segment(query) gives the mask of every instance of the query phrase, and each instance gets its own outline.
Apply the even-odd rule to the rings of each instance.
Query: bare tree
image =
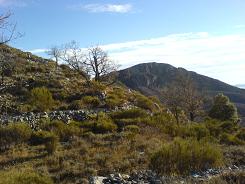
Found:
[[[175,84],[177,83],[173,83],[164,89],[162,93],[164,98],[164,102],[172,113],[174,117],[176,120],[176,121],[178,125],[180,121],[180,117],[182,109],[182,98],[179,87],[179,86]]]
[[[88,49],[88,53],[87,51],[85,63],[87,65],[88,71],[94,78],[95,81],[101,82],[102,78],[101,77],[106,75],[117,70],[118,66],[109,58],[107,52],[104,51],[101,47],[97,46],[89,48]]]
[[[12,13],[10,12],[3,14],[0,15],[0,45],[8,43],[8,42],[21,36],[21,34],[20,33],[16,33],[16,24],[14,24],[10,22],[10,18],[12,15]]]
[[[176,78],[163,92],[164,101],[165,103],[173,114],[178,124],[180,121],[180,115],[183,110],[185,113],[191,121],[194,121],[197,116],[201,114],[203,103],[203,98],[199,91],[198,90],[190,76],[182,75],[184,74],[179,74]]]
[[[193,120],[201,113],[203,104],[203,97],[199,91],[198,91],[196,86],[194,82],[189,75],[188,77],[183,77],[180,79],[179,84],[181,88],[182,98],[183,96],[182,104],[183,108],[191,121],[195,121]]]
[[[77,42],[73,41],[71,43],[65,44],[60,52],[60,58],[65,62],[73,69],[77,72],[89,83],[90,79],[89,75],[88,74],[89,72],[86,64],[85,63],[86,56],[85,55],[83,51],[79,46]]]
[[[55,59],[56,64],[56,68],[57,70],[59,60],[61,57],[61,49],[60,49],[56,46],[51,47],[46,53],[52,58],[50,59]]]
[[[69,65],[73,69],[81,74],[83,78],[85,78],[88,83],[90,82],[90,77],[93,77],[95,81],[100,82],[102,82],[105,78],[108,80],[112,80],[112,76],[116,76],[115,74],[118,67],[108,56],[108,54],[100,47],[99,46],[91,47],[87,49],[81,49],[75,41],[73,41],[65,45],[61,51],[56,51],[61,59]],[[111,73],[111,76],[106,76]]]

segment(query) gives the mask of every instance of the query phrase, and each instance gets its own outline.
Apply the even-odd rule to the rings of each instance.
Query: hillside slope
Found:
[[[140,106],[137,101],[141,101],[141,107],[142,105],[142,101],[148,103],[147,109],[154,110],[154,102],[135,91],[130,91],[126,87],[118,85],[111,85],[109,86],[93,81],[88,85],[82,76],[68,66],[64,64],[56,66],[55,62],[51,60],[41,58],[30,53],[13,48],[3,44],[0,48],[0,73],[0,116],[4,114],[13,115],[29,112],[42,111],[56,111],[88,109],[99,109],[110,110],[116,108],[126,108],[132,106]],[[42,100],[34,103],[32,97],[35,89],[39,96],[44,96]],[[48,103],[44,102],[48,98],[48,92],[50,93],[53,100],[48,101]],[[43,87],[47,92],[43,92]]]
[[[213,183],[212,178],[219,178],[217,184],[230,183],[241,183],[244,179],[244,160],[245,156],[244,145],[245,129],[232,121],[222,121],[211,119],[204,119],[199,123],[188,121],[183,115],[181,123],[177,122],[173,114],[155,97],[147,97],[136,91],[130,90],[122,84],[105,85],[91,80],[89,84],[76,72],[66,65],[57,65],[52,61],[43,59],[7,46],[0,47],[0,163],[0,184],[14,183],[23,184],[29,183],[52,184],[97,183],[123,183],[184,183]],[[129,80],[131,87],[150,95],[156,93],[175,77],[177,71],[188,71],[181,69],[177,69],[169,65],[162,69],[159,64],[143,65],[132,70],[128,69],[123,77]],[[219,87],[212,79],[208,79],[212,81],[208,84],[204,82],[199,85],[212,85],[214,90],[230,88],[230,92],[234,94],[244,92],[221,82]],[[201,76],[191,72],[196,80],[203,80]],[[223,178],[223,172],[228,178]],[[231,182],[231,178],[236,182]]]
[[[190,76],[193,81],[196,85],[198,89],[206,94],[213,96],[214,95],[221,92],[228,96],[234,104],[235,102],[242,117],[245,117],[245,90],[232,86],[218,80],[202,75],[196,73],[191,71],[188,71],[182,68],[177,68],[168,64],[161,63],[157,63],[147,63],[136,65],[132,67],[119,71],[118,80],[131,89],[138,90],[146,95],[156,95],[161,97],[160,91],[169,84],[174,81],[176,77],[180,74],[184,76]]]

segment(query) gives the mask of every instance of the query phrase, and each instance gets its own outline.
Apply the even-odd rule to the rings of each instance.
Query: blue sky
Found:
[[[155,61],[167,63],[219,79],[231,84],[245,83],[245,0],[120,0],[122,1],[114,0],[0,0],[0,8],[1,12],[10,10],[15,14],[12,18],[18,25],[18,31],[25,34],[25,36],[11,43],[11,45],[39,55],[43,55],[43,51],[54,45],[60,45],[68,42],[72,40],[79,42],[81,47],[86,47],[97,44],[101,45],[104,49],[108,51],[111,57],[123,67],[131,66],[138,63]]]

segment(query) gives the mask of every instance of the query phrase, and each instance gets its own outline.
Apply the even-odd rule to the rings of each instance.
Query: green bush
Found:
[[[140,132],[140,128],[136,125],[129,125],[125,127],[125,131],[128,131],[133,133],[136,134]]]
[[[216,137],[218,138],[219,136],[223,131],[221,127],[222,122],[221,122],[218,120],[213,119],[209,119],[204,122],[204,123],[206,127],[209,131],[211,136]]]
[[[111,109],[113,109],[120,106],[125,102],[116,95],[114,94],[110,94],[108,95],[107,96],[105,101],[108,108],[109,107]]]
[[[36,131],[38,132],[34,132],[31,137],[30,141],[32,145],[43,145],[41,144],[45,145],[45,148],[48,153],[49,154],[50,154],[54,153],[57,147],[58,141],[58,137],[54,133],[46,131]]]
[[[24,170],[11,169],[13,170],[3,171],[5,170],[0,171],[0,184],[53,184],[53,182],[50,177],[46,176],[47,175],[42,175],[32,170]]]
[[[0,127],[0,148],[3,149],[9,148],[10,146],[23,143],[28,141],[30,139],[32,131],[30,127],[27,124],[23,123],[12,123],[5,127],[5,126]]]
[[[48,137],[54,136],[52,135],[54,134],[48,131],[35,131],[37,132],[33,132],[30,139],[30,143],[33,145],[40,145],[44,144],[48,141]]]
[[[206,120],[204,123],[205,127],[209,130],[211,136],[212,136],[218,139],[218,138],[222,139],[220,141],[224,144],[240,144],[239,142],[243,140],[242,137],[242,129],[235,123],[231,121],[228,121],[222,122],[218,120],[210,119],[212,120]]]
[[[132,108],[134,109],[124,110],[123,110],[111,113],[110,115],[112,119],[128,119],[143,118],[148,116],[147,112],[145,110],[138,108]]]
[[[133,118],[131,119],[116,119],[115,122],[120,129],[121,129],[126,126],[133,125],[139,125],[140,124],[142,119],[140,118]]]
[[[80,128],[77,126],[73,124],[68,124],[68,125],[61,121],[56,120],[49,123],[48,123],[42,127],[44,129],[42,130],[50,131],[54,132],[59,138],[62,141],[68,141],[75,136],[79,136],[80,134]]]
[[[99,113],[98,115],[91,120],[83,123],[82,126],[82,127],[87,128],[94,132],[95,133],[103,133],[112,132],[116,130],[117,130],[117,125],[113,122],[111,118],[104,113]]]
[[[178,136],[180,131],[181,131],[174,118],[171,114],[167,113],[158,113],[151,117],[150,118],[146,123],[147,123],[151,126],[153,126],[163,131],[163,133],[167,134],[173,137]]]
[[[45,148],[48,153],[49,154],[53,154],[56,150],[58,142],[58,137],[56,135],[52,135],[52,136],[47,137],[45,145]]]
[[[153,111],[154,107],[154,105],[153,101],[152,101],[147,97],[140,94],[137,94],[136,97],[136,101],[135,105],[138,107],[148,110]]]
[[[223,132],[229,133],[233,133],[237,131],[240,127],[237,126],[237,124],[231,121],[224,121],[226,122],[222,122],[220,125],[220,129],[221,128]]]
[[[80,100],[75,100],[69,105],[69,109],[75,110],[79,110],[84,108],[84,105],[82,101]]]
[[[107,107],[111,108],[109,109],[114,109],[115,107],[119,107],[123,105],[127,100],[127,96],[125,94],[123,89],[116,87],[114,87],[112,91],[109,91],[106,97],[106,103]]]
[[[231,134],[225,133],[223,133],[220,137],[220,142],[221,144],[232,145],[243,145],[244,143],[245,142],[241,140],[235,136]]]
[[[33,89],[32,88],[31,93],[30,102],[36,110],[41,111],[45,111],[50,110],[54,107],[55,103],[55,101],[54,101],[51,93],[47,88],[43,87],[38,87]]]
[[[239,128],[241,129],[237,132],[236,137],[240,139],[241,140],[245,141],[245,128],[243,127],[244,128]]]
[[[192,171],[204,170],[208,168],[222,166],[223,158],[221,150],[216,145],[202,141],[198,141],[194,139],[182,140],[184,139],[175,139],[173,142],[164,144],[158,151],[153,154],[150,161],[150,165],[151,169],[155,171],[159,174],[188,174]]]
[[[18,107],[18,111],[22,113],[27,112],[29,112],[33,110],[33,107],[32,106],[28,104],[23,104],[25,105],[19,105]]]
[[[215,96],[214,100],[214,104],[210,111],[209,112],[209,116],[212,118],[217,119],[223,121],[229,120],[234,122],[238,121],[238,115],[236,106],[232,103],[231,103],[229,98],[226,96],[222,94],[219,94]]]
[[[201,138],[209,137],[210,135],[209,131],[205,126],[204,124],[198,123],[193,123],[186,125],[182,125],[185,126],[185,131],[183,131],[184,137],[192,137],[197,139],[198,140],[203,139]]]
[[[86,94],[96,95],[99,94],[106,89],[106,86],[103,84],[99,82],[95,81],[90,81],[89,88],[87,88]]]
[[[101,103],[98,97],[92,96],[86,96],[82,98],[82,100],[83,104],[90,108],[94,108],[99,106]]]
[[[110,113],[110,117],[112,118],[117,125],[120,131],[122,131],[125,126],[132,125],[138,125],[142,124],[147,123],[148,119],[148,115],[146,111],[138,108],[133,108],[135,109],[123,110]]]
[[[12,138],[16,143],[20,143],[28,141],[31,136],[32,131],[30,127],[30,126],[25,123],[14,123],[9,125],[8,125],[7,129],[10,131],[11,135],[10,135]]]

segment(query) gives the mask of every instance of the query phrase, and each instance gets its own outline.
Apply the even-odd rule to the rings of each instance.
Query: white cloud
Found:
[[[163,37],[123,43],[104,45],[102,47],[107,50],[112,58],[118,62],[124,67],[126,67],[145,62],[155,62],[168,63],[178,67],[182,67],[223,81],[232,84],[245,83],[245,54],[244,50],[245,46],[245,35],[230,35],[218,36],[210,35],[204,31],[200,33],[194,33],[174,34]]]
[[[131,4],[88,4],[84,5],[80,4],[78,5],[74,5],[69,7],[73,9],[85,10],[92,13],[100,13],[104,12],[117,13],[127,13],[131,11],[132,11],[133,8]]]
[[[41,54],[46,52],[50,49],[35,49],[27,51],[30,52],[34,54]]]
[[[103,45],[101,47],[109,52],[110,57],[117,62],[124,68],[140,63],[153,62],[168,63],[177,67],[182,67],[210,77],[215,78],[230,84],[245,84],[245,54],[244,50],[245,46],[245,35],[240,34],[220,35],[212,35],[206,32],[200,32],[198,33],[192,33],[174,34],[162,37],[143,40]],[[46,51],[48,49],[37,49],[32,51],[32,53],[40,54]]]

